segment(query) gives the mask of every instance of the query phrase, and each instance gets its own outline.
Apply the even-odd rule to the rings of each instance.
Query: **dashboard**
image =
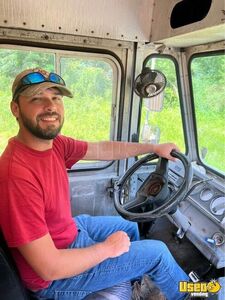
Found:
[[[176,218],[170,217],[171,221],[176,221],[174,222],[181,230],[184,222],[183,220],[186,219],[186,224],[184,230],[185,234],[210,262],[212,262],[216,268],[220,268],[225,267],[225,205],[224,182],[221,178],[217,178],[212,175],[206,173],[205,169],[194,164],[193,165],[192,169],[193,171],[193,177],[189,191],[189,192],[185,199],[180,203],[179,207],[180,215],[183,217]],[[181,162],[177,162],[175,163],[170,163],[169,168],[169,180],[178,188],[184,177],[184,171]]]
[[[178,208],[175,213],[166,215],[170,221],[178,228],[177,232],[180,238],[186,236],[205,257],[218,269],[225,267],[225,192],[224,194],[225,181],[221,178],[206,172],[206,171],[202,166],[198,166],[196,163],[192,163],[192,180],[188,192],[183,200],[179,203]],[[151,164],[146,164],[131,176],[128,187],[125,185],[123,198],[124,203],[135,198],[136,194],[144,180],[148,177],[150,173],[154,171],[155,166]],[[179,188],[184,179],[185,173],[183,165],[178,159],[176,162],[169,161],[168,175],[169,183],[172,187],[171,190],[175,190]]]

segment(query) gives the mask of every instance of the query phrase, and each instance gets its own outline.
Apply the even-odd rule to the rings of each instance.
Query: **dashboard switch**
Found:
[[[215,240],[211,238],[206,238],[206,241],[210,244],[215,245]]]

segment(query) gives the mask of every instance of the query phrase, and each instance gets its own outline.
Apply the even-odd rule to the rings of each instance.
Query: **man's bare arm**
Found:
[[[178,147],[173,143],[157,144],[148,144],[136,143],[126,142],[108,141],[103,142],[88,143],[88,147],[86,155],[83,159],[88,160],[117,160],[148,153],[155,153],[159,155],[168,159],[175,160],[169,153],[174,149],[179,151]]]
[[[105,241],[86,248],[68,249],[57,249],[54,244],[49,234],[22,246],[18,247],[19,251],[37,274],[42,278],[50,281],[75,276],[93,267],[107,259],[119,256],[124,253],[129,251],[130,241],[126,233],[122,231],[118,231],[109,236]]]

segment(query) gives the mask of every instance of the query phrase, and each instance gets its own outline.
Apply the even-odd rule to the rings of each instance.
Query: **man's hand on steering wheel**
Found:
[[[165,158],[169,160],[176,161],[176,158],[170,154],[174,150],[178,152],[180,152],[179,148],[173,143],[164,143],[162,144],[155,144],[154,146],[154,150],[153,152],[159,156]]]

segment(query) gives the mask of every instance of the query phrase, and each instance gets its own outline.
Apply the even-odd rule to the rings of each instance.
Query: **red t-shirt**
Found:
[[[45,151],[38,151],[31,149],[24,145],[14,138],[10,140],[6,149],[0,158],[0,227],[14,258],[20,273],[22,279],[27,288],[34,290],[46,288],[50,282],[41,279],[33,270],[25,260],[16,247],[20,246],[42,237],[48,233],[51,235],[55,245],[58,249],[67,248],[70,243],[76,238],[77,230],[71,212],[68,177],[66,170],[79,160],[83,158],[87,150],[87,143],[82,141],[77,141],[60,135],[54,139],[53,148]]]

